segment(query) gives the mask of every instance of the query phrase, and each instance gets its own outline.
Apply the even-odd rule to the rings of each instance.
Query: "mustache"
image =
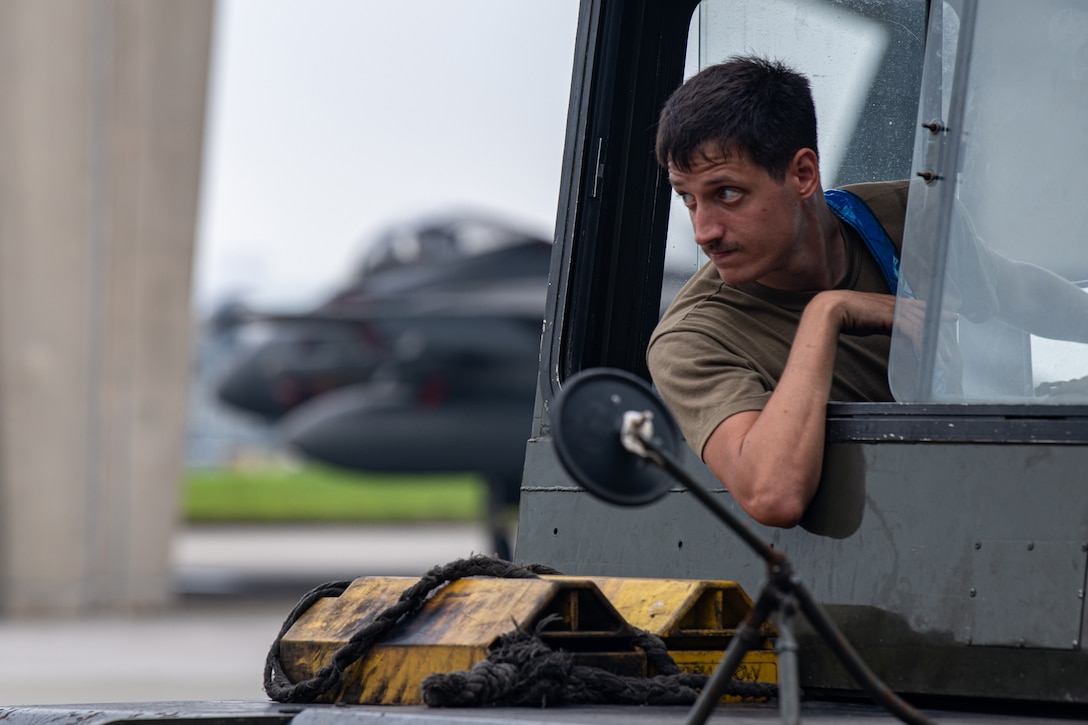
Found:
[[[722,242],[718,241],[702,245],[700,245],[703,252],[708,255],[715,254],[737,252],[743,250],[740,244]]]

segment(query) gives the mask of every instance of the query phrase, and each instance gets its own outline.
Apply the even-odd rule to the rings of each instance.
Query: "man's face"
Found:
[[[789,171],[782,182],[777,181],[765,170],[749,161],[744,154],[707,153],[707,158],[697,157],[690,170],[685,172],[669,164],[670,183],[689,211],[697,243],[715,266],[722,281],[733,285],[756,281],[777,289],[797,289],[805,287],[801,276],[805,270],[796,268],[802,260],[797,257],[804,237],[801,197]]]

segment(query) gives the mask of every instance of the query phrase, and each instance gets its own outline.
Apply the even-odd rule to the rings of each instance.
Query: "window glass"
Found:
[[[1088,176],[1082,168],[1088,153],[1088,11],[1081,0],[934,2],[931,32],[919,120],[937,124],[933,133],[919,132],[914,155],[915,170],[936,177],[912,182],[901,274],[910,284],[901,287],[890,372],[896,399],[912,401],[1051,403],[1088,402],[1088,348],[1079,341],[1088,341],[1088,296],[1083,290],[1088,273],[1084,239],[1088,225]],[[923,324],[910,327],[906,318],[924,305]]]
[[[689,36],[686,77],[735,55],[752,53],[785,62],[810,77],[817,113],[822,177],[825,189],[851,183],[908,178],[922,69],[925,5],[921,0],[766,0],[760,4],[744,0],[703,0],[693,16]],[[670,211],[668,246],[662,304],[663,309],[705,259],[695,244],[686,208],[674,197]]]

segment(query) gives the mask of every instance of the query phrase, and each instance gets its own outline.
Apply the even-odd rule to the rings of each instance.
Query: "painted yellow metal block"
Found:
[[[746,682],[774,684],[778,682],[777,659],[776,654],[769,650],[752,650],[747,652],[734,674],[735,679]],[[721,659],[725,650],[678,650],[669,652],[682,671],[711,675]]]
[[[708,638],[719,638],[728,643],[737,628],[753,607],[753,601],[737,583],[731,581],[649,578],[605,577],[580,577],[594,583],[630,625],[666,639],[680,642],[696,638],[704,641]],[[765,636],[774,637],[774,628],[768,622],[763,631]],[[556,577],[566,579],[574,577]]]
[[[624,674],[645,674],[645,656],[630,644],[633,631],[590,580],[468,578],[458,580],[437,591],[416,615],[407,618],[361,660],[345,670],[343,688],[324,697],[324,701],[376,704],[422,704],[420,685],[428,675],[467,669],[487,656],[488,648],[501,636],[517,629],[531,629],[548,616],[559,615],[541,629],[541,636],[550,646],[589,654],[585,661]],[[295,683],[312,677],[351,636],[372,622],[418,579],[394,577],[366,577],[354,581],[340,596],[320,599],[293,625],[280,642],[280,658],[286,673]]]
[[[753,601],[737,583],[729,581],[610,577],[583,577],[595,584],[626,621],[634,627],[661,637],[677,665],[685,672],[711,674],[723,655],[737,628],[752,609]],[[762,648],[748,651],[734,675],[736,679],[749,682],[777,683],[777,659],[770,641],[776,635],[773,626],[768,622],[761,631],[765,638]],[[569,580],[573,577],[546,577]]]

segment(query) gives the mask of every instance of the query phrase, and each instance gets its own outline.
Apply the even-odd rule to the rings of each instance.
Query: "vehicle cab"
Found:
[[[1088,177],[1088,8],[1075,0],[885,0],[765,1],[585,0],[581,9],[535,419],[522,484],[516,560],[555,566],[566,574],[730,579],[755,592],[764,578],[763,564],[679,487],[653,506],[625,510],[594,500],[562,471],[552,444],[550,410],[568,377],[592,367],[615,367],[646,377],[645,346],[665,304],[702,262],[686,214],[653,157],[656,116],[665,99],[686,76],[735,54],[756,53],[785,61],[811,78],[819,125],[824,188],[870,181],[911,180],[896,310],[922,304],[922,325],[909,332],[897,315],[888,370],[895,403],[832,403],[828,409],[827,448],[821,486],[799,527],[785,531],[748,524],[790,557],[800,575],[870,666],[893,690],[908,693],[1088,703],[1088,656],[1081,642],[1088,622],[1084,605],[1088,557],[1088,346],[1088,314],[1078,295],[1087,277]],[[801,629],[801,682],[809,690],[853,690],[853,682],[815,637]],[[1044,276],[1062,289],[1057,297],[1008,292],[1004,269]],[[687,451],[686,466],[733,511],[745,516],[694,454]]]

